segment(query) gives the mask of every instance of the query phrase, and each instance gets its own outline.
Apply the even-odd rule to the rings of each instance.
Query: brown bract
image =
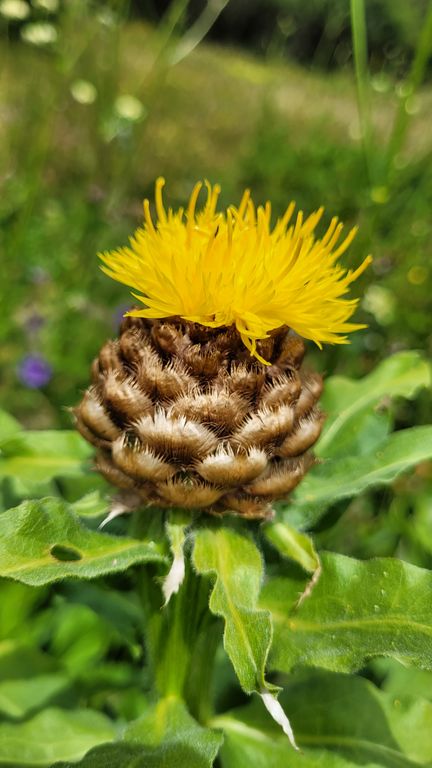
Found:
[[[83,437],[97,447],[96,467],[111,483],[135,496],[138,505],[201,509],[215,514],[234,513],[250,518],[269,518],[273,513],[272,502],[286,497],[300,481],[313,462],[310,450],[321,432],[323,416],[316,404],[323,388],[321,376],[303,372],[304,342],[285,327],[272,332],[269,338],[257,343],[258,353],[271,364],[266,366],[250,355],[234,328],[210,328],[176,318],[162,321],[126,317],[121,326],[119,339],[105,344],[92,367],[92,384],[75,410],[76,424]]]

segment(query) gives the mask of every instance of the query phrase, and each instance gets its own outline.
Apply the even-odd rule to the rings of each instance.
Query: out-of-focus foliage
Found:
[[[332,68],[349,65],[351,58],[350,0],[237,0],[233,0],[222,11],[210,33],[212,39],[228,41],[252,46],[263,55],[269,51],[283,53],[303,64]],[[416,46],[421,21],[427,6],[427,0],[414,0],[408,3],[403,0],[367,0],[367,26],[369,46],[372,56],[373,69],[380,69],[384,67],[396,74],[403,73]],[[169,5],[169,1],[135,0],[133,6],[135,13],[154,20],[159,18]],[[189,4],[189,15],[191,19],[196,18],[206,5],[205,0],[193,0]]]

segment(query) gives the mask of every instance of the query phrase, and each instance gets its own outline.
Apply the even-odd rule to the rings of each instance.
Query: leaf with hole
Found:
[[[137,540],[89,531],[64,502],[53,497],[40,500],[28,501],[0,515],[0,576],[11,578],[33,586],[42,585],[68,577],[91,579],[105,574],[123,571],[132,565],[140,563],[165,561],[159,545],[155,541]]]

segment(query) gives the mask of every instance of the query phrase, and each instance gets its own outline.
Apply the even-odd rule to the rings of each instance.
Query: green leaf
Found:
[[[9,640],[0,643],[0,680],[27,679],[33,676],[56,673],[60,671],[58,663],[48,655],[34,648],[23,645],[27,638],[15,641]]]
[[[129,592],[123,591],[115,591],[106,587],[98,582],[88,582],[84,585],[80,582],[71,580],[62,585],[62,592],[66,597],[69,605],[76,603],[82,606],[86,605],[90,608],[102,619],[109,624],[117,635],[122,637],[123,641],[135,646],[142,629],[143,615],[138,595],[133,591]]]
[[[385,419],[377,419],[372,410],[382,402],[397,396],[413,398],[421,387],[430,387],[432,383],[430,365],[415,351],[404,351],[392,356],[380,364],[372,373],[360,380],[354,380],[337,376],[327,379],[321,402],[322,408],[328,415],[324,430],[316,449],[318,455],[324,457],[333,457],[363,453],[374,446],[376,435],[370,433],[376,431],[379,441],[386,429]]]
[[[14,636],[21,637],[25,631],[26,625],[32,620],[32,616],[38,603],[44,599],[45,593],[45,589],[33,589],[23,584],[11,581],[0,580],[0,639],[5,638],[7,643]]]
[[[109,505],[108,500],[99,490],[94,490],[86,494],[78,500],[70,504],[70,507],[76,515],[86,518],[97,518],[107,514]]]
[[[114,488],[109,485],[103,476],[92,469],[91,464],[86,463],[82,467],[80,474],[57,476],[53,484],[55,488],[55,495],[61,496],[64,500],[73,505],[79,505],[81,501],[89,506],[92,499],[101,506],[105,498],[105,509],[106,509]],[[96,516],[96,511],[91,513],[84,510],[81,514],[84,516]]]
[[[159,700],[157,704],[149,708],[141,718],[128,726],[124,734],[124,742],[98,747],[87,754],[82,761],[77,764],[64,763],[58,764],[52,768],[211,768],[222,743],[223,737],[222,733],[199,725],[189,714],[183,702],[173,696]]]
[[[8,717],[16,719],[21,719],[33,710],[39,709],[70,685],[70,682],[65,675],[55,674],[47,674],[45,675],[38,675],[28,680],[8,680],[0,682],[0,712]]]
[[[313,573],[320,568],[320,560],[313,543],[310,537],[285,523],[277,522],[264,526],[263,531],[265,536],[268,540],[278,551],[282,556],[291,559],[303,568],[307,573]]]
[[[77,432],[63,430],[37,431],[21,432],[4,441],[1,446],[0,469],[0,478],[8,477],[12,479],[14,493],[21,495],[34,495],[46,492],[50,487],[50,481],[57,477],[82,475],[84,468],[84,464],[92,454],[92,449]]]
[[[0,576],[11,578],[32,586],[42,585],[68,577],[91,579],[105,574],[123,571],[132,565],[151,561],[156,562],[165,560],[157,544],[152,541],[142,541],[89,531],[60,499],[47,498],[42,500],[28,501],[0,515]]]
[[[118,742],[111,744],[106,744],[95,748],[88,752],[83,759],[78,762],[68,763],[63,762],[54,764],[49,768],[168,768],[167,762],[162,762],[160,756],[156,755],[153,759],[144,754],[141,746],[124,742]]]
[[[32,711],[40,708],[48,702],[61,691],[69,686],[70,682],[54,659],[34,649],[28,648],[19,643],[10,640],[0,644],[0,712],[8,717],[21,719]]]
[[[329,460],[311,470],[303,480],[295,494],[292,505],[285,507],[283,514],[287,521],[300,527],[307,527],[317,521],[331,504],[342,499],[354,496],[369,488],[389,484],[401,473],[432,457],[432,426],[419,426],[394,433],[370,455]]]
[[[377,672],[380,678],[384,672],[385,677],[381,685],[382,689],[387,692],[398,698],[402,695],[418,699],[426,699],[432,702],[432,670],[415,669],[411,667],[406,667],[396,661],[389,659],[378,659],[373,664],[373,670]]]
[[[298,592],[303,590],[303,583],[289,578],[276,578],[269,581],[263,589],[260,601],[261,606],[271,611],[274,625],[274,637],[270,662],[273,668],[289,673],[295,665],[321,667],[335,671],[351,672],[362,667],[367,660],[377,656],[390,656],[423,668],[432,669],[432,614],[431,609],[432,573],[395,559],[376,559],[365,562],[334,554],[323,554],[321,577],[310,596],[296,608]]]
[[[0,723],[0,765],[15,766],[19,768],[50,768],[55,761],[64,760],[78,760],[90,749],[98,744],[111,740],[114,736],[114,726],[104,715],[88,709],[69,711],[52,708],[47,709],[26,722],[17,724]]]
[[[168,697],[161,700],[147,711],[140,719],[129,725],[124,733],[124,740],[142,744],[148,757],[153,759],[152,765],[168,765],[173,768],[187,766],[187,768],[208,768],[212,765],[222,743],[222,734],[208,728],[204,728],[195,721],[188,712],[184,703],[175,697]],[[155,758],[160,758],[157,763]]]
[[[242,688],[248,693],[271,689],[265,680],[265,667],[272,636],[272,627],[269,612],[256,608],[263,575],[263,568],[260,553],[251,540],[227,528],[221,528],[217,530],[203,529],[196,533],[193,560],[197,573],[215,576],[215,583],[211,595],[209,607],[213,614],[223,617],[225,622],[224,645],[233,665]]]
[[[282,702],[288,712],[303,754],[298,755],[291,750],[272,721],[266,715],[256,701],[245,707],[214,718],[211,724],[224,728],[225,740],[220,755],[223,768],[338,768],[349,768],[360,765],[370,768],[411,768],[428,765],[432,759],[432,706],[429,702],[398,699],[382,693],[369,682],[360,678],[317,672],[294,676],[281,696]]]
[[[59,605],[53,613],[50,643],[50,652],[60,659],[62,665],[72,676],[80,673],[84,675],[89,668],[93,668],[102,662],[108,651],[111,643],[116,639],[116,634],[109,623],[86,605],[64,603]],[[116,642],[117,648],[120,643]]]
[[[20,432],[22,428],[20,424],[16,419],[6,412],[0,409],[0,448],[2,447],[3,443],[19,432]]]

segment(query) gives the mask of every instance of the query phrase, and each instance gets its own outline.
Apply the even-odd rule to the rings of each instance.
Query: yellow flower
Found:
[[[314,233],[323,212],[322,207],[306,218],[300,210],[291,224],[295,205],[291,202],[285,213],[271,229],[271,203],[256,208],[246,190],[238,208],[231,206],[224,212],[216,211],[220,188],[206,182],[207,199],[203,208],[197,212],[196,207],[202,184],[198,182],[193,189],[187,209],[165,210],[162,197],[163,178],[156,180],[155,203],[158,220],[156,225],[152,222],[149,200],[144,200],[144,224],[130,239],[130,246],[99,254],[104,263],[103,272],[139,292],[131,294],[145,305],[145,309],[131,310],[128,315],[155,319],[176,316],[211,327],[235,325],[244,343],[253,355],[265,363],[255,350],[257,340],[266,338],[271,331],[285,325],[321,347],[323,343],[347,343],[347,333],[366,326],[348,322],[359,300],[344,298],[351,284],[372,261],[369,255],[355,271],[345,269],[337,262],[357,234],[354,227],[340,243],[343,225],[334,217],[323,237],[317,238]]]

